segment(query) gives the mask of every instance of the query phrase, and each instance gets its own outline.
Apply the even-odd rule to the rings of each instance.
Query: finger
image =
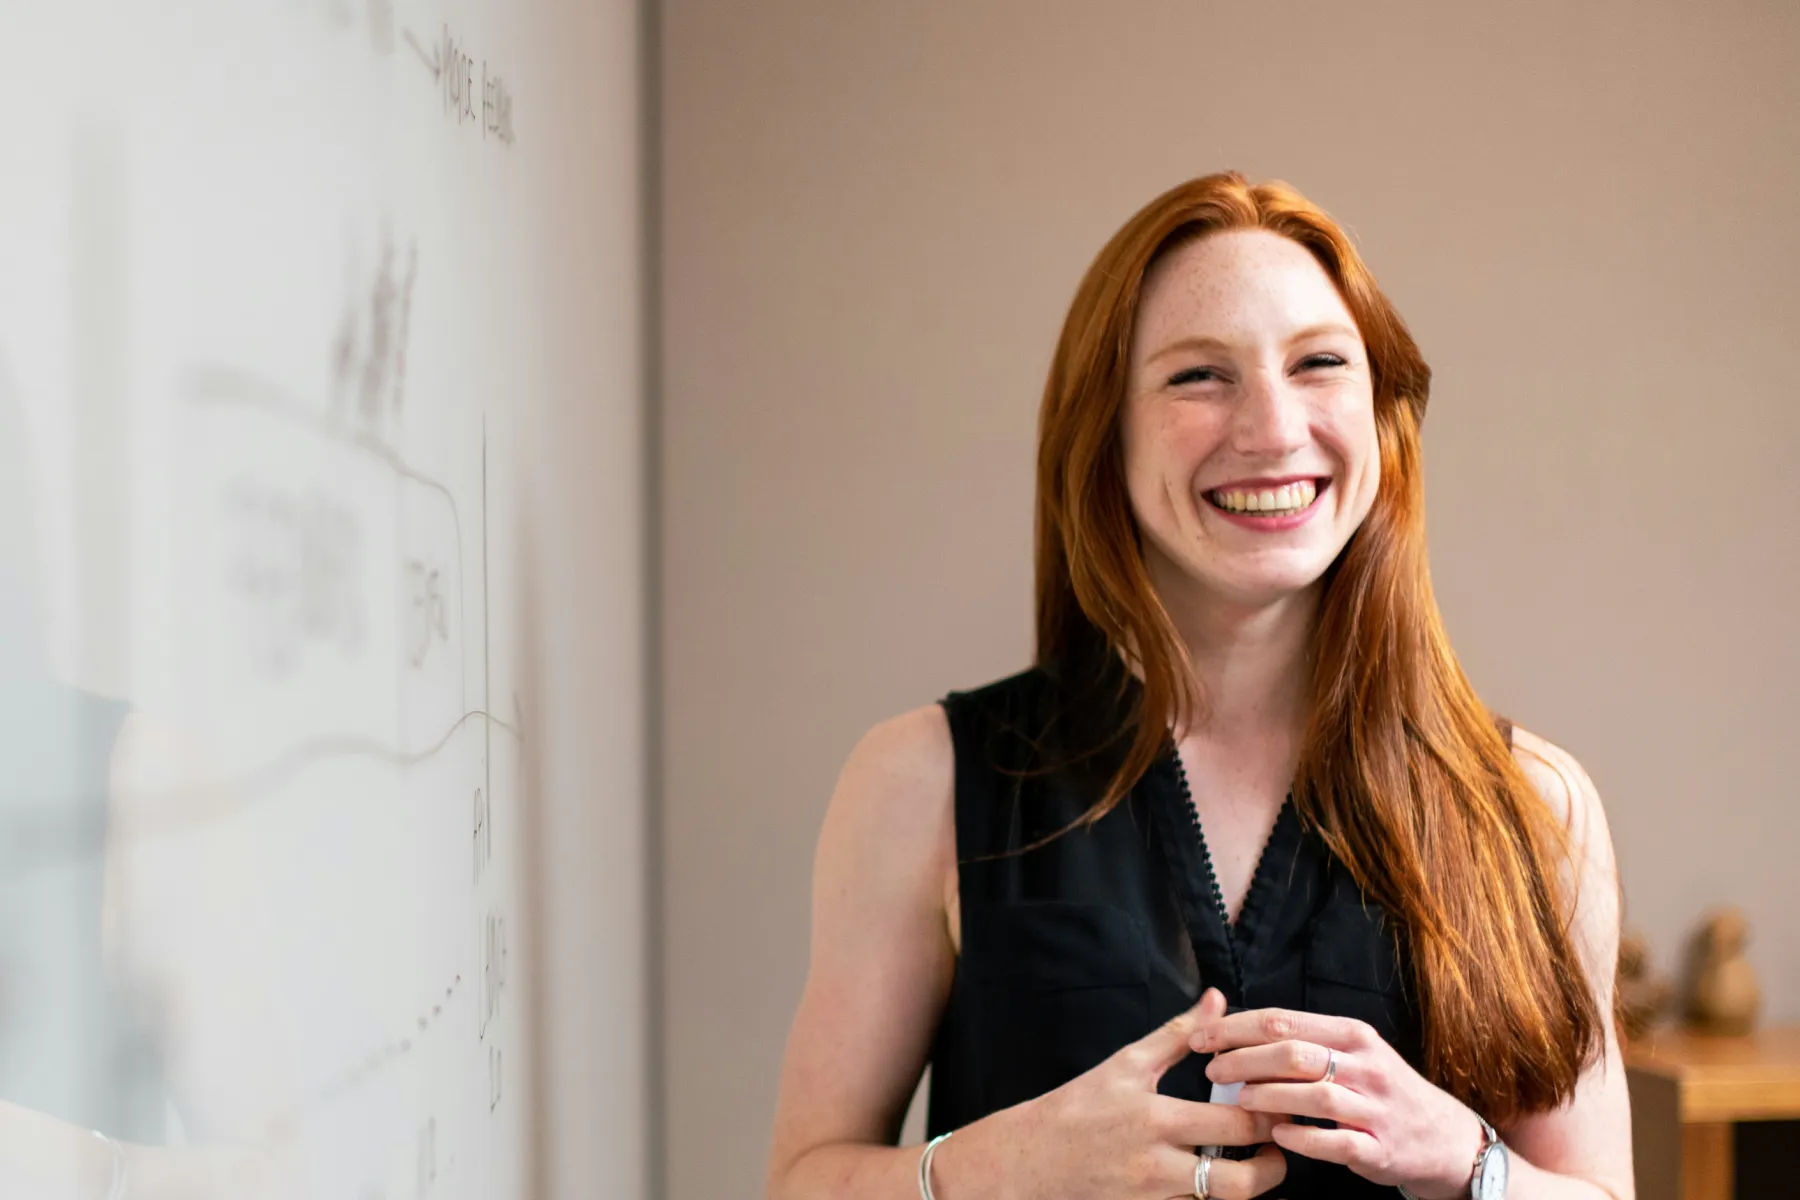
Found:
[[[1331,1129],[1286,1123],[1275,1126],[1274,1140],[1281,1148],[1306,1157],[1353,1167],[1365,1166],[1377,1162],[1380,1148],[1377,1139],[1362,1130],[1345,1128]]]
[[[1177,1145],[1188,1147],[1211,1145],[1228,1146],[1256,1145],[1272,1141],[1272,1127],[1289,1119],[1293,1115],[1248,1110],[1235,1105],[1212,1104],[1159,1096],[1153,1110],[1160,1134]]]
[[[1238,1097],[1238,1106],[1252,1111],[1327,1119],[1359,1129],[1368,1129],[1374,1122],[1380,1105],[1369,1098],[1337,1084],[1311,1083],[1260,1083],[1246,1085]]]
[[[1146,1075],[1153,1082],[1191,1053],[1188,1041],[1203,1023],[1218,1020],[1225,1012],[1226,1004],[1224,996],[1216,989],[1207,989],[1195,1005],[1177,1015],[1137,1041],[1122,1048],[1118,1054],[1137,1071]]]
[[[1362,1050],[1381,1039],[1367,1023],[1350,1018],[1275,1008],[1265,1008],[1230,1014],[1200,1024],[1190,1038],[1190,1048],[1197,1052],[1211,1053],[1290,1040],[1302,1040],[1342,1051]]]
[[[1323,1081],[1333,1050],[1319,1044],[1295,1039],[1223,1052],[1212,1059],[1204,1072],[1210,1081],[1217,1083],[1287,1080],[1305,1082]],[[1353,1087],[1347,1080],[1354,1072],[1354,1057],[1338,1051],[1334,1081]]]
[[[1208,1195],[1211,1200],[1250,1200],[1276,1186],[1286,1177],[1286,1161],[1278,1147],[1272,1145],[1263,1147],[1252,1159],[1238,1161],[1215,1159],[1208,1170]],[[1194,1180],[1190,1178],[1183,1181],[1184,1193],[1191,1190]]]

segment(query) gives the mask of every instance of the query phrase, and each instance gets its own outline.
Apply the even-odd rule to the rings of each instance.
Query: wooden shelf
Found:
[[[1727,1122],[1800,1118],[1800,1025],[1769,1028],[1744,1038],[1703,1036],[1675,1030],[1658,1032],[1625,1048],[1624,1057],[1629,1069],[1669,1080],[1677,1089],[1680,1120],[1684,1123]]]
[[[1734,1174],[1732,1126],[1741,1121],[1800,1119],[1800,1025],[1765,1028],[1748,1037],[1714,1037],[1674,1030],[1660,1031],[1626,1046],[1623,1051],[1631,1097],[1635,1172],[1639,1200],[1728,1200],[1733,1194]]]

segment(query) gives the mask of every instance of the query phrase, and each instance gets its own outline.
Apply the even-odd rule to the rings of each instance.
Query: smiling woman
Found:
[[[1197,239],[1167,253],[1147,275],[1135,335],[1122,434],[1130,499],[1145,540],[1145,556],[1161,597],[1199,589],[1252,606],[1298,591],[1320,577],[1363,520],[1375,498],[1379,471],[1369,357],[1342,298],[1309,252],[1285,236],[1250,229]],[[1197,327],[1218,331],[1202,338],[1190,334]]]
[[[1439,618],[1426,569],[1420,437],[1431,371],[1339,226],[1289,187],[1221,173],[1176,187],[1137,213],[1102,250],[1078,289],[1052,363],[1038,431],[1037,660],[1030,670],[888,721],[868,734],[845,768],[818,843],[810,974],[788,1047],[770,1174],[772,1196],[1129,1197],[1251,1197],[1279,1184],[1289,1200],[1376,1195],[1624,1198],[1632,1192],[1626,1098],[1609,1013],[1618,919],[1611,847],[1593,786],[1569,756],[1487,711],[1460,670]],[[925,1153],[886,1147],[925,1063],[934,1071]],[[1237,1104],[1213,1103],[1209,1086],[1235,1084]]]

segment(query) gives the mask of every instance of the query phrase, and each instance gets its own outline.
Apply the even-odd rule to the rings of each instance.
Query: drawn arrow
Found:
[[[442,66],[438,60],[435,48],[429,57],[410,29],[402,31],[405,40],[424,66],[431,71],[435,80],[441,77]]]

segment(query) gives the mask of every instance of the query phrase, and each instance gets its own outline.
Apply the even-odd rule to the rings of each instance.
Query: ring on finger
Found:
[[[1213,1156],[1206,1153],[1200,1153],[1196,1162],[1193,1194],[1197,1200],[1210,1200],[1209,1185],[1210,1170],[1213,1160]]]
[[[1324,1072],[1319,1082],[1324,1083],[1330,1083],[1334,1081],[1338,1065],[1338,1058],[1336,1049],[1328,1049],[1328,1057]]]

